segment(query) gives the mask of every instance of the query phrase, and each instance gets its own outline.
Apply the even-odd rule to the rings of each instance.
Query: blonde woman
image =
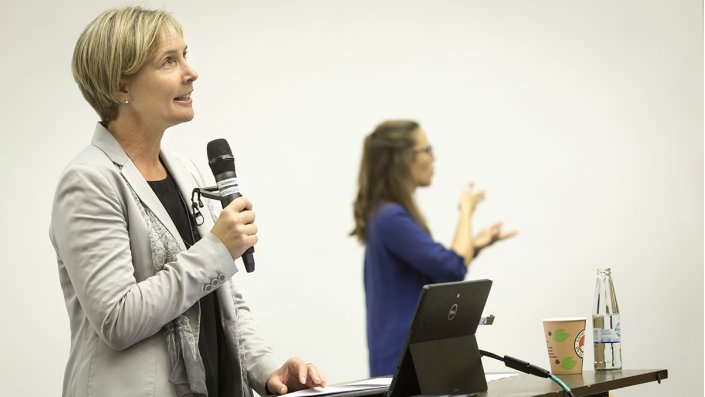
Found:
[[[53,204],[50,235],[57,257],[60,280],[71,325],[71,347],[64,379],[63,396],[156,396],[251,396],[253,387],[260,395],[275,394],[326,384],[316,367],[295,357],[282,363],[275,356],[269,344],[260,337],[248,305],[236,288],[237,268],[233,260],[258,241],[251,201],[241,196],[219,213],[206,211],[204,222],[196,224],[184,199],[197,187],[205,182],[192,162],[162,148],[161,140],[168,128],[193,119],[192,95],[198,75],[186,61],[187,48],[180,24],[167,12],[130,7],[105,11],[87,26],[75,45],[72,68],[81,93],[99,115],[91,143],[72,160],[60,177]]]

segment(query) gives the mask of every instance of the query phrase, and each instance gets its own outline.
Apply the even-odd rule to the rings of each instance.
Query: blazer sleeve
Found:
[[[261,336],[252,313],[248,305],[236,288],[233,282],[231,283],[231,294],[234,298],[237,310],[239,330],[242,341],[241,347],[244,351],[245,358],[244,363],[245,368],[248,374],[248,380],[251,386],[262,396],[266,395],[265,388],[267,380],[272,373],[281,366],[280,360],[276,357],[270,344]]]
[[[111,171],[87,165],[73,164],[63,173],[54,199],[50,234],[61,266],[65,267],[76,296],[92,327],[102,340],[113,349],[125,349],[159,331],[161,327],[184,312],[208,292],[204,290],[204,283],[213,279],[228,280],[236,271],[235,265],[225,246],[212,234],[206,235],[189,250],[178,254],[176,261],[165,265],[163,270],[137,283],[135,276],[127,213],[130,199],[126,197]]]
[[[467,271],[462,257],[454,251],[445,247],[432,239],[431,235],[424,230],[411,216],[404,208],[398,205],[389,205],[380,209],[378,213],[374,218],[376,234],[373,238],[379,239],[384,247],[393,255],[399,258],[419,272],[437,283],[463,280],[466,275]]]

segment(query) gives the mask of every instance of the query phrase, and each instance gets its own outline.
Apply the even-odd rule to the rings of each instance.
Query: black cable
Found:
[[[500,361],[504,362],[505,366],[512,368],[525,373],[545,378],[549,378],[556,383],[567,393],[569,397],[575,397],[569,387],[558,378],[547,370],[529,363],[510,356],[506,356],[502,357],[496,354],[483,350],[479,350],[480,354],[494,359]]]
[[[496,360],[500,361],[504,361],[504,359],[498,355],[495,354],[487,351],[481,350],[479,350],[482,356],[487,356]]]

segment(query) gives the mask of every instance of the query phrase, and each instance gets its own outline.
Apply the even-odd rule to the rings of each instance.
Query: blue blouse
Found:
[[[434,241],[430,235],[417,223],[406,209],[397,204],[387,204],[371,215],[367,223],[367,236],[364,266],[364,279],[366,298],[367,336],[369,355],[370,377],[393,374],[411,324],[422,286],[428,284],[463,280],[467,272],[462,256]]]

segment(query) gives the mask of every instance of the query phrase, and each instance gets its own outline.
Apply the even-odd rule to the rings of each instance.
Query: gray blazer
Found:
[[[248,382],[262,396],[267,378],[280,365],[269,345],[259,336],[249,308],[230,278],[238,271],[225,245],[210,232],[216,218],[211,207],[203,212],[205,221],[197,230],[203,238],[186,251],[177,229],[159,200],[117,141],[102,125],[97,124],[91,144],[74,158],[61,175],[53,202],[50,237],[56,252],[60,279],[71,327],[71,347],[63,384],[63,396],[82,397],[139,396],[172,397],[176,393],[168,378],[171,367],[162,327],[192,306],[215,287],[226,337],[227,353],[237,362],[239,349],[244,355],[242,364],[247,372]],[[174,262],[166,264],[164,269],[154,274],[147,226],[129,187],[135,191],[144,206],[150,208],[181,245],[183,250]],[[182,157],[162,150],[161,157],[184,197],[189,201],[193,187],[204,186],[204,181],[195,165]],[[238,370],[232,377],[241,377]]]

